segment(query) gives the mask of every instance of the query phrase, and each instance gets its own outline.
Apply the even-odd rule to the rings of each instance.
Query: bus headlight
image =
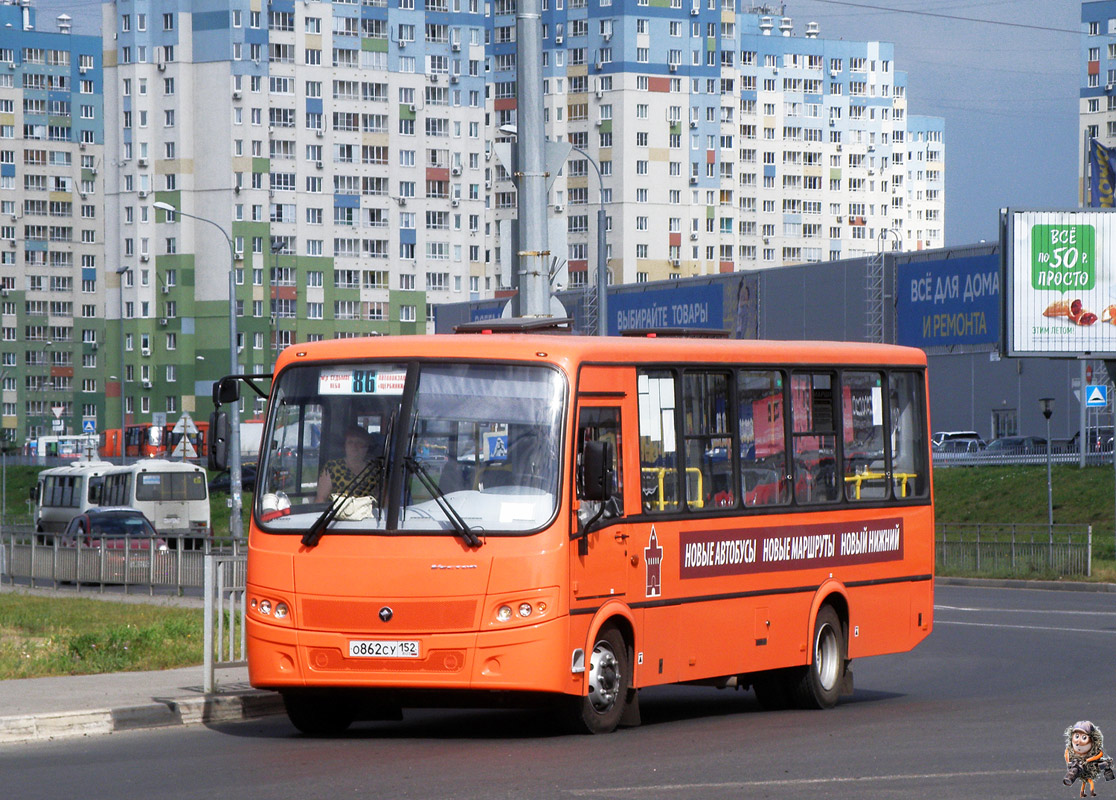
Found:
[[[509,626],[546,622],[552,609],[557,608],[557,590],[554,586],[542,589],[520,592],[513,595],[494,598],[489,607],[488,628]]]
[[[293,624],[292,615],[292,607],[286,600],[278,597],[270,597],[254,595],[248,599],[248,615],[256,619],[266,620],[272,623],[280,623],[284,625],[289,625]]]

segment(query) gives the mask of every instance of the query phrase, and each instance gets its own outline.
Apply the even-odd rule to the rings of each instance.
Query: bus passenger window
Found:
[[[638,374],[639,435],[642,503],[645,513],[678,512],[680,494],[678,482],[675,418],[675,381],[672,374],[664,370]]]
[[[797,373],[792,376],[791,392],[792,404],[791,408],[794,451],[794,491],[796,500],[801,503],[833,502],[840,498],[835,460],[836,446],[833,377],[830,372]]]
[[[896,372],[889,375],[890,399],[889,411],[892,489],[894,498],[925,498],[929,491],[926,432],[927,426],[924,404],[924,389],[919,375],[912,372]]]
[[[586,441],[608,442],[610,447],[613,484],[609,489],[609,497],[605,502],[605,509],[601,519],[612,519],[623,516],[623,483],[621,449],[621,431],[620,412],[619,408],[594,407],[583,407],[580,411],[577,444],[579,465]],[[578,512],[582,525],[593,519],[599,508],[599,502],[582,500]]]
[[[846,498],[851,501],[878,500],[887,498],[889,494],[888,479],[884,448],[884,400],[882,375],[874,372],[845,372],[842,377],[843,429],[843,476]]]
[[[730,446],[731,441],[728,374],[719,373],[691,373],[685,373],[683,384],[683,398],[685,477],[684,482],[687,505],[690,509],[707,509],[735,505],[737,493],[735,487],[737,482],[733,477],[733,461]]]
[[[742,498],[745,506],[779,505],[790,502],[790,486],[788,479],[785,415],[784,379],[782,373],[777,371],[742,371],[737,374],[737,387]]]

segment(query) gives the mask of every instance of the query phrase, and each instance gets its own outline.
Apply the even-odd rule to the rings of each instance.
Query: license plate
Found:
[[[365,640],[349,640],[349,657],[354,658],[421,658],[419,642],[415,640],[399,641]]]

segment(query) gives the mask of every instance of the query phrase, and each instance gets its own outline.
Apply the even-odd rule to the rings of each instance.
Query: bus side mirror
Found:
[[[579,486],[579,494],[582,499],[603,502],[610,497],[613,484],[611,446],[608,441],[584,441]]]
[[[239,402],[240,396],[240,387],[239,380],[235,377],[231,376],[227,376],[213,383],[213,398],[214,404],[217,408],[227,403]]]
[[[228,416],[224,411],[214,411],[210,416],[210,439],[207,454],[207,465],[210,470],[223,471],[228,469],[228,448],[230,436],[230,428]]]
[[[40,485],[37,483],[34,484],[29,487],[29,493],[30,499],[32,503],[38,503],[39,499],[39,495]]]

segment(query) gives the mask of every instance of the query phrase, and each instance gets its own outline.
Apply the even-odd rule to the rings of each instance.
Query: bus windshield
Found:
[[[566,381],[555,368],[504,363],[418,363],[410,365],[398,363],[366,363],[295,366],[277,377],[268,420],[269,440],[261,455],[257,501],[262,528],[275,533],[304,533],[330,508],[327,535],[405,530],[460,532],[464,535],[525,532],[538,529],[554,516],[558,494],[560,439],[566,399]]]

